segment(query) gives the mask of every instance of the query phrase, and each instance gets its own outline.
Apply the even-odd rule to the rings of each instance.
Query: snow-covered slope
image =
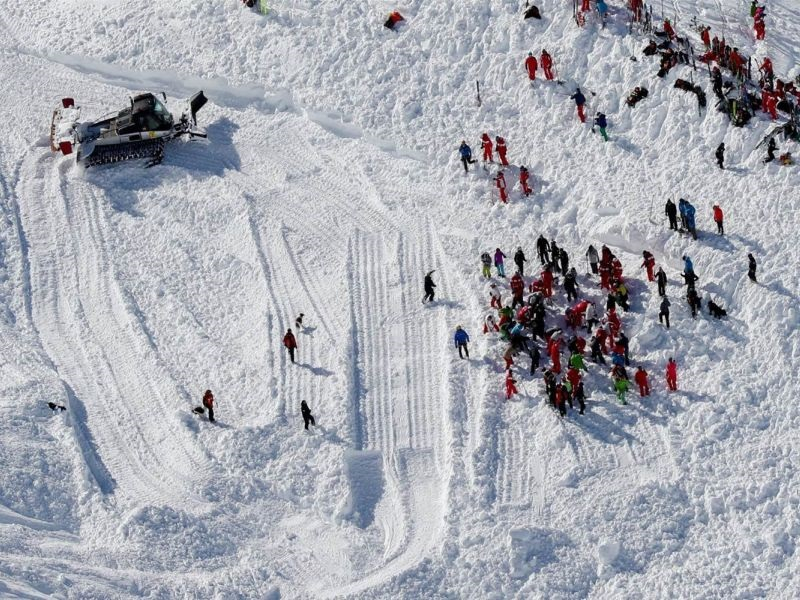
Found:
[[[628,32],[626,10],[613,0],[607,28],[575,26],[569,1],[541,0],[542,21],[522,21],[519,3],[501,0],[368,2],[277,0],[266,19],[234,0],[62,1],[59,6],[10,0],[0,10],[1,115],[8,128],[0,151],[0,320],[2,409],[0,441],[0,596],[28,598],[531,597],[795,597],[798,581],[798,375],[800,307],[797,167],[761,164],[760,140],[774,126],[760,116],[738,130],[716,111],[706,73],[681,66],[659,80],[656,62],[641,55],[646,38]],[[544,402],[541,378],[516,365],[520,396],[503,400],[502,344],[479,330],[489,307],[477,258],[484,250],[524,248],[533,261],[539,233],[558,240],[582,272],[585,247],[605,243],[620,257],[631,282],[633,309],[622,317],[634,357],[654,378],[652,397],[617,406],[605,370],[590,365],[587,414],[561,421]],[[201,87],[211,100],[199,115],[211,142],[173,143],[163,165],[147,170],[133,164],[84,170],[47,149],[47,123],[61,96],[74,96],[90,116],[123,106],[129,93],[152,89],[183,98]],[[749,54],[772,57],[778,77],[797,76],[800,15],[792,0],[770,0],[767,40],[753,42],[745,3],[735,0],[672,0],[664,8],[679,30],[699,43],[690,18],[695,15]],[[507,207],[493,202],[490,174],[479,169],[464,177],[455,148],[465,138],[476,148],[482,131],[507,138],[512,164],[530,166],[536,194],[525,200],[516,188]],[[691,319],[678,283],[682,254],[693,256],[701,294],[711,294],[729,310],[728,320]],[[668,332],[656,323],[659,298],[639,267],[645,248],[669,274],[674,326]],[[698,209],[699,240],[669,233],[661,213],[669,196],[689,198]],[[579,124],[569,95],[576,84],[589,92],[590,108],[609,115],[609,144]],[[522,61],[549,48],[564,85],[526,82]],[[299,312],[305,313],[297,364],[291,365],[280,340]],[[672,88],[675,77],[692,78],[709,93],[709,109],[698,113],[695,96]],[[190,414],[207,387],[218,397],[217,426]],[[451,334],[459,323],[473,336],[470,362],[455,357]],[[669,355],[679,360],[679,393],[667,394],[662,374]],[[421,305],[423,275],[434,268],[439,302]],[[310,434],[302,430],[299,401],[308,401],[320,426]],[[399,33],[381,27],[387,12],[398,8],[408,19]],[[711,205],[726,210],[726,237],[714,235]],[[728,146],[727,171],[717,171],[712,153],[721,140]],[[759,258],[759,285],[746,280],[747,252]],[[640,84],[651,94],[633,110],[623,100]],[[601,302],[596,283],[581,274],[582,293]],[[560,291],[547,322],[566,306]],[[66,413],[51,413],[47,401],[68,406]]]

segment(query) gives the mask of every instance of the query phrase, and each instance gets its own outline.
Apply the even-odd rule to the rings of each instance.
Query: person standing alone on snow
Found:
[[[640,366],[638,366],[634,378],[635,383],[639,386],[640,396],[643,397],[650,395],[650,391],[647,372]]]
[[[576,105],[578,117],[582,123],[585,123],[586,118],[584,112],[584,106],[586,102],[586,98],[580,90],[580,88],[576,88],[576,92],[569,98],[574,100]]]
[[[724,158],[725,146],[724,142],[718,146],[716,150],[715,155],[719,168],[724,170]]]
[[[304,422],[304,426],[305,430],[308,430],[310,424],[315,426],[315,420],[305,400],[301,401],[301,414],[303,418]]]
[[[423,303],[430,301],[434,301],[435,289],[436,285],[434,283],[432,279],[432,274],[436,270],[428,272],[425,276],[424,281],[424,287],[425,295],[423,299]]]
[[[507,203],[508,199],[506,188],[507,187],[506,182],[503,171],[499,171],[495,178],[495,184],[498,190],[500,202]]]
[[[666,380],[669,391],[677,391],[677,365],[675,361],[670,357],[667,364],[666,371]]]
[[[291,329],[288,329],[283,339],[283,344],[287,349],[289,353],[292,364],[295,362],[295,351],[297,347],[296,339]]]
[[[677,217],[677,208],[674,202],[669,198],[665,206],[665,213],[668,217],[669,221],[669,228],[676,231],[678,230]]]
[[[514,256],[514,261],[520,274],[520,275],[524,275],[524,264],[527,260],[523,251],[519,246]]]
[[[724,235],[723,218],[723,211],[716,203],[713,207],[713,217],[715,222],[717,226],[717,230],[719,235]]]
[[[469,338],[467,333],[461,326],[457,326],[454,336],[454,341],[455,345],[458,350],[460,358],[469,358],[468,346]]]
[[[667,277],[665,272],[664,272],[662,267],[659,267],[658,271],[656,274],[656,279],[658,288],[658,292],[659,296],[665,296],[665,289],[667,281]]]
[[[492,260],[491,255],[487,252],[481,253],[482,275],[487,279],[491,277],[491,270]]]
[[[606,115],[603,113],[598,111],[595,116],[594,123],[598,128],[605,142],[609,141],[606,131],[607,123]]]
[[[537,60],[530,51],[525,61],[525,67],[531,82],[535,81],[536,77],[536,73],[538,66]]]
[[[666,327],[668,330],[670,327],[669,318],[670,314],[670,310],[669,308],[671,304],[666,296],[664,296],[660,304],[659,321],[661,323],[665,321]]]
[[[756,276],[757,264],[755,259],[752,253],[748,253],[748,259],[749,263],[748,276],[751,281],[757,282]]]
[[[468,166],[469,164],[473,164],[477,161],[472,158],[472,151],[470,147],[466,142],[467,141],[462,141],[459,150],[460,158],[464,167],[465,173],[469,171]]]
[[[209,420],[211,422],[215,422],[213,405],[214,401],[214,397],[211,390],[206,390],[202,399],[202,403],[204,407],[208,410]]]

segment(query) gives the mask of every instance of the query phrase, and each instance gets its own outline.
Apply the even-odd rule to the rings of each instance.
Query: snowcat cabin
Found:
[[[165,105],[152,94],[148,93],[133,97],[128,125],[123,125],[124,119],[122,112],[120,116],[120,127],[118,131],[120,134],[149,131],[169,131],[173,126],[173,117]]]

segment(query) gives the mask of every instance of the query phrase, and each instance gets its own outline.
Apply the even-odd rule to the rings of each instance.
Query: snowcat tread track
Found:
[[[148,166],[160,163],[163,156],[163,151],[165,143],[163,139],[147,140],[139,142],[131,142],[112,146],[102,147],[95,147],[91,155],[82,162],[87,169],[92,166],[116,163],[130,160],[145,159],[154,159]]]

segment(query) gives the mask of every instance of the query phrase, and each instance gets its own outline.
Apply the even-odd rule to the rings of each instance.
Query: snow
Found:
[[[799,410],[800,306],[797,166],[763,165],[762,137],[774,127],[762,114],[739,130],[717,111],[706,74],[681,65],[659,80],[655,61],[641,55],[646,38],[629,33],[622,1],[611,1],[608,27],[575,27],[569,1],[539,0],[543,20],[521,20],[519,2],[274,0],[266,18],[232,0],[65,1],[58,5],[7,0],[0,13],[4,137],[0,157],[0,596],[15,598],[369,598],[796,597],[800,579]],[[541,375],[529,376],[527,360],[514,366],[520,395],[504,401],[501,342],[480,330],[490,308],[478,256],[485,250],[522,248],[538,269],[534,243],[540,232],[568,250],[583,294],[603,302],[582,258],[588,244],[607,244],[621,259],[631,286],[632,310],[622,316],[634,360],[651,372],[652,397],[616,404],[605,370],[589,364],[587,414],[560,420],[544,402]],[[85,170],[49,150],[48,127],[62,96],[74,97],[85,119],[124,107],[130,93],[164,90],[173,103],[202,88],[210,100],[197,116],[210,141],[171,142],[163,164],[148,170],[131,163]],[[799,75],[800,12],[792,0],[769,1],[766,41],[754,42],[746,4],[738,0],[674,0],[663,5],[676,28],[699,45],[692,15],[753,57],[771,56],[779,78]],[[491,170],[464,174],[455,149],[466,138],[476,152],[481,132],[504,136],[509,146],[511,202],[503,207],[492,197]],[[708,294],[729,310],[725,321],[689,315],[678,280],[684,253],[693,257],[700,296]],[[697,207],[699,240],[670,233],[661,212],[666,197],[686,197]],[[645,248],[668,273],[672,330],[657,323],[659,299],[639,265]],[[577,84],[609,119],[609,144],[579,124],[569,95]],[[550,50],[563,85],[527,80],[522,64],[527,51]],[[699,115],[695,97],[672,87],[676,77],[693,78],[708,94],[709,107]],[[280,339],[302,311],[297,364],[291,365]],[[215,391],[217,424],[191,414],[206,388]],[[459,323],[471,334],[470,361],[458,359],[451,336]],[[679,392],[667,393],[662,372],[670,355],[679,362]],[[525,200],[516,183],[520,164],[528,165],[535,194]],[[422,277],[434,269],[437,301],[422,305]],[[726,237],[716,236],[710,208],[717,202],[726,213]],[[383,28],[384,15],[396,8],[408,21],[398,33]],[[319,426],[303,430],[299,401],[307,400]],[[651,93],[632,110],[622,100],[641,84]],[[759,285],[747,280],[747,252],[759,260]],[[718,171],[712,152],[724,140],[729,169]],[[559,290],[548,324],[566,304]],[[778,140],[780,149],[800,153],[797,144]],[[47,401],[69,408],[54,414]]]

